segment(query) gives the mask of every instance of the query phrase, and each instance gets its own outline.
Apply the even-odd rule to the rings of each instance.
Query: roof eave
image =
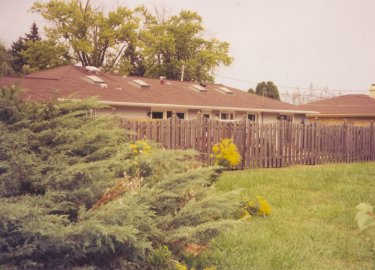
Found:
[[[375,113],[373,114],[363,113],[365,114],[321,114],[320,112],[317,116],[317,114],[307,114],[307,117],[311,116],[316,117],[345,117],[349,118],[358,117],[375,117]]]
[[[199,109],[222,110],[240,111],[253,112],[264,112],[283,113],[306,114],[317,114],[317,112],[313,111],[288,110],[270,109],[245,108],[234,107],[214,106],[210,106],[188,105],[169,104],[151,103],[147,103],[127,102],[105,101],[102,100],[98,102],[108,105],[121,106],[144,107],[178,108],[191,109]],[[61,99],[61,98],[57,100],[69,100],[67,99]]]

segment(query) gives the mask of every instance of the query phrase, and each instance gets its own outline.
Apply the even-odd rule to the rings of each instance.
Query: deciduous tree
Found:
[[[202,23],[202,17],[195,12],[185,10],[176,15],[161,21],[156,18],[147,20],[145,27],[141,32],[140,36],[143,46],[142,51],[145,61],[146,70],[145,74],[152,77],[165,76],[171,79],[180,79],[182,72],[184,68],[184,80],[194,80],[204,82],[213,82],[214,78],[214,71],[220,64],[228,65],[233,61],[229,54],[229,44],[215,39],[208,39],[204,38],[204,29]]]
[[[136,34],[135,30],[138,26],[138,22],[133,15],[133,11],[125,7],[119,7],[115,10],[107,13],[93,6],[90,0],[83,1],[77,0],[71,0],[67,1],[61,0],[51,0],[47,2],[38,1],[32,6],[32,10],[41,14],[43,18],[50,22],[53,26],[47,28],[47,33],[49,37],[57,41],[66,42],[74,52],[74,56],[81,62],[83,66],[94,66],[99,67],[103,66],[106,70],[110,70],[116,63],[119,57],[131,42],[136,38]]]
[[[69,54],[68,48],[64,45],[60,44],[56,44],[56,42],[52,40],[39,40],[35,41],[28,41],[26,44],[27,49],[23,50],[21,53],[21,55],[25,61],[22,69],[23,73],[29,73],[68,64],[71,58]]]

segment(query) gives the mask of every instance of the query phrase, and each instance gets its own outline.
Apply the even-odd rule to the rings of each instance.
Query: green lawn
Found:
[[[289,168],[273,169],[256,169],[223,173],[216,186],[221,190],[228,191],[241,189],[243,194],[253,199],[258,195],[262,196],[272,205],[272,212],[270,216],[265,218],[257,217],[243,225],[239,225],[213,240],[210,248],[206,255],[216,264],[218,269],[353,269],[375,269],[375,253],[373,249],[375,237],[375,228],[370,228],[363,232],[359,231],[354,220],[356,212],[355,206],[361,202],[368,202],[375,205],[375,163],[327,165],[319,166],[301,166]]]

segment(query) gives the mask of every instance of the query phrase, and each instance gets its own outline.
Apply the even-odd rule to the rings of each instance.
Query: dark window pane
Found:
[[[152,119],[163,119],[163,112],[152,112]]]
[[[177,115],[176,116],[180,119],[184,119],[185,117],[185,113],[179,112],[175,114]]]

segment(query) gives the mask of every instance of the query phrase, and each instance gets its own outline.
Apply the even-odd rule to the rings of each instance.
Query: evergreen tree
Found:
[[[41,37],[40,37],[38,28],[35,22],[34,21],[30,29],[30,33],[26,33],[25,36],[25,40],[34,42],[36,41],[40,41],[41,39]]]
[[[14,71],[11,65],[12,61],[12,57],[6,49],[4,45],[0,43],[0,77],[3,76],[10,75],[14,73]]]
[[[24,38],[20,37],[16,41],[11,44],[11,49],[10,47],[9,54],[11,55],[13,59],[11,63],[13,70],[19,73],[20,72],[22,71],[22,67],[26,64],[26,60],[22,57],[21,52],[25,50],[26,48]]]
[[[28,63],[26,58],[23,54],[29,47],[30,44],[41,40],[39,33],[38,28],[35,22],[34,22],[30,28],[30,32],[25,34],[25,37],[19,37],[16,41],[12,43],[9,52],[13,59],[12,62],[12,67],[15,72],[21,73],[23,70],[24,65]]]
[[[266,97],[272,98],[278,100],[280,100],[280,98],[277,86],[271,81],[267,81],[267,82],[264,81],[257,84],[256,89],[255,91],[257,95],[263,95]]]
[[[0,96],[0,268],[35,269],[71,269],[75,267],[83,267],[101,269],[149,269],[155,261],[146,259],[159,247],[167,245],[177,260],[185,252],[186,244],[193,243],[203,245],[223,228],[233,223],[230,219],[239,207],[234,193],[215,195],[212,185],[216,175],[214,168],[201,168],[191,152],[162,150],[149,142],[130,143],[115,119],[106,117],[90,118],[90,111],[102,107],[93,100],[84,101],[48,102],[41,104],[22,101],[17,94],[18,88],[1,88]]]

